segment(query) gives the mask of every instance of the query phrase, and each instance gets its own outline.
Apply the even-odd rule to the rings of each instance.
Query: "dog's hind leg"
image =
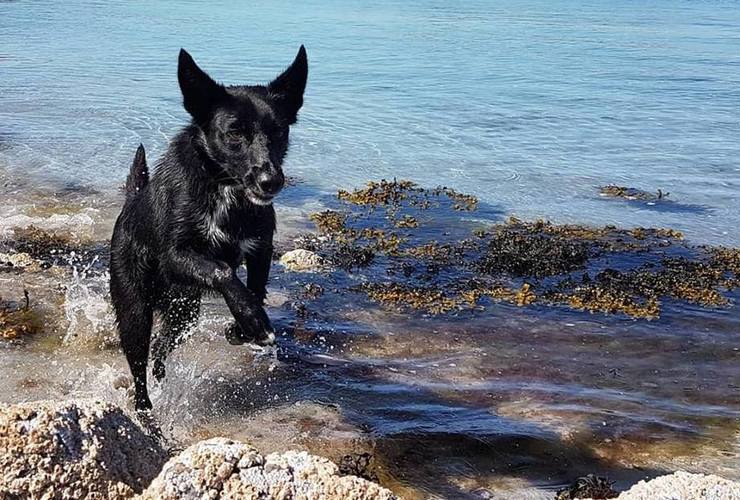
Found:
[[[137,268],[134,262],[121,259],[121,255],[128,255],[119,251],[111,251],[111,269],[110,288],[112,303],[114,307],[118,324],[121,347],[127,359],[134,380],[135,390],[135,406],[137,410],[146,410],[152,407],[147,390],[147,362],[148,358],[153,314],[152,303],[141,276],[132,274],[131,270]],[[120,247],[121,243],[114,233],[113,248]]]
[[[135,392],[135,410],[147,410],[152,408],[147,389],[147,365],[152,324],[152,308],[143,297],[139,297],[125,313],[125,317],[119,319],[119,326],[121,345],[127,359],[134,380]]]
[[[198,318],[200,309],[200,294],[196,292],[178,292],[163,305],[163,324],[160,332],[153,342],[152,350],[153,366],[153,375],[159,382],[165,377],[165,361],[167,357],[181,342],[185,333],[195,324]]]

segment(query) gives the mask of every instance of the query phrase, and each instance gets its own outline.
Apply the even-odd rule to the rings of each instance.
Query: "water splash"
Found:
[[[102,347],[107,347],[116,344],[115,331],[115,319],[108,298],[108,288],[109,276],[108,272],[100,273],[93,269],[100,257],[96,255],[86,264],[80,263],[77,255],[73,251],[69,258],[69,263],[72,269],[72,279],[65,292],[64,307],[65,318],[69,322],[62,342],[66,345],[77,343],[92,343]]]

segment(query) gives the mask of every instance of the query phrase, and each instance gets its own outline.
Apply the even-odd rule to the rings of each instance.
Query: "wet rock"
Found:
[[[18,253],[0,253],[0,266],[7,266],[17,268],[29,268],[35,265],[36,262],[28,253],[22,252]]]
[[[326,269],[327,265],[323,258],[311,251],[303,249],[296,249],[283,254],[280,258],[279,262],[288,270],[294,272],[317,272]]]
[[[601,195],[606,197],[621,198],[629,200],[652,201],[662,200],[668,197],[670,193],[664,192],[659,188],[656,193],[647,192],[639,189],[615,185],[607,185],[599,187],[599,192]]]
[[[90,238],[93,234],[95,220],[87,213],[61,214],[55,213],[47,217],[33,216],[22,214],[14,214],[3,218],[0,222],[0,235],[8,236],[19,229],[36,228],[48,232],[73,234],[78,238]]]
[[[317,457],[304,452],[291,451],[264,456],[251,446],[224,438],[215,438],[197,443],[170,460],[143,495],[143,499],[219,498],[330,499],[391,499],[395,497],[390,491],[368,481],[352,476],[340,476],[338,466],[326,459]]]
[[[66,402],[39,402],[0,406],[0,498],[74,498],[111,499],[128,498],[142,491],[158,473],[166,459],[165,452],[156,440],[144,433],[121,409],[106,403],[91,401],[70,401]]]
[[[672,474],[659,477],[649,481],[641,481],[628,490],[620,494],[617,498],[622,500],[740,500],[740,483],[724,479],[715,475],[694,474],[681,471]]]

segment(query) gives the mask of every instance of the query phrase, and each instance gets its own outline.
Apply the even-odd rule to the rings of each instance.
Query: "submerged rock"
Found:
[[[672,474],[659,477],[649,481],[641,481],[628,490],[620,494],[616,499],[620,500],[740,500],[740,483],[724,479],[715,475],[696,474],[679,471]]]
[[[5,217],[0,220],[0,236],[6,237],[10,236],[19,229],[23,230],[33,228],[47,232],[73,234],[76,238],[87,239],[93,236],[94,227],[95,221],[89,213],[81,212],[72,214],[64,214],[54,213],[49,216],[43,216],[20,214],[15,214]]]
[[[142,491],[156,475],[166,460],[166,453],[156,440],[142,431],[121,409],[110,404],[93,401],[70,401],[66,402],[39,402],[0,406],[0,498],[42,498],[46,499],[67,498],[112,499],[128,498]]]
[[[294,272],[315,272],[323,270],[327,267],[324,259],[317,254],[311,251],[303,249],[297,249],[284,253],[278,261],[288,270]]]
[[[291,451],[263,456],[254,448],[246,444],[224,438],[214,438],[193,445],[169,461],[151,485],[142,495],[143,499],[219,498],[240,499],[391,499],[396,498],[390,491],[368,481],[352,476],[340,476],[338,467],[330,461],[304,452]]]

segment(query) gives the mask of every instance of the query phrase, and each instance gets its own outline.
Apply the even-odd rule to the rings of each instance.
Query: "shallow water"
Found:
[[[466,311],[442,318],[388,311],[356,294],[339,293],[347,279],[383,279],[364,270],[309,277],[286,272],[276,263],[270,284],[269,313],[279,334],[277,349],[263,353],[229,345],[222,335],[230,317],[222,301],[209,298],[199,324],[168,361],[168,375],[162,384],[151,383],[155,420],[174,449],[208,437],[224,435],[253,443],[268,452],[300,447],[339,461],[348,454],[372,453],[372,472],[381,482],[409,498],[551,498],[553,491],[587,472],[607,475],[622,489],[640,479],[679,468],[738,478],[740,401],[739,314],[736,306],[710,309],[668,301],[659,320],[649,321],[538,306],[489,305],[485,313]],[[47,323],[43,333],[16,343],[0,342],[0,369],[6,382],[0,392],[0,402],[81,397],[103,398],[131,409],[131,383],[123,357],[117,350],[113,320],[107,303],[106,247],[93,245],[87,253],[55,258],[60,265],[44,272],[0,272],[0,296],[19,299],[28,288],[32,303],[46,311]],[[110,228],[109,209],[121,201],[76,193],[54,205],[59,212],[70,210],[66,203],[92,214],[95,226]],[[289,245],[293,234],[308,224],[291,210],[281,210],[286,229],[280,234],[281,245]],[[326,293],[311,302],[301,292],[305,281],[321,283]],[[53,199],[40,193],[30,199]],[[737,291],[727,296],[737,302]]]
[[[17,172],[34,171],[72,183],[108,188],[122,183],[135,148],[142,141],[153,159],[165,149],[168,139],[185,121],[175,77],[177,50],[183,45],[218,79],[231,83],[267,81],[291,61],[300,43],[307,45],[311,69],[305,107],[294,135],[287,171],[310,182],[306,196],[361,184],[371,178],[408,178],[428,186],[450,183],[507,213],[565,221],[673,227],[707,243],[739,244],[740,200],[740,117],[740,12],[732,2],[659,1],[637,7],[631,2],[514,1],[453,3],[437,1],[351,3],[316,0],[289,6],[272,2],[212,6],[196,2],[125,3],[65,2],[64,8],[44,3],[2,2],[0,13],[0,164]],[[656,206],[608,201],[597,196],[597,187],[611,183],[667,192],[675,203]],[[307,200],[298,194],[283,202],[299,205]]]
[[[311,73],[307,97],[285,170],[301,181],[280,196],[280,240],[288,245],[293,234],[310,226],[305,214],[333,202],[333,191],[383,177],[409,178],[427,186],[446,184],[481,197],[481,210],[470,217],[499,222],[506,214],[582,223],[670,227],[684,231],[693,243],[738,244],[739,200],[740,12],[729,2],[660,2],[636,9],[633,3],[512,2],[497,3],[377,2],[369,6],[321,1],[286,7],[266,2],[244,8],[193,3],[123,4],[65,2],[65,9],[45,4],[0,2],[0,237],[10,237],[13,227],[32,224],[63,230],[96,242],[89,255],[77,256],[55,273],[0,273],[0,297],[19,300],[25,287],[49,317],[44,333],[20,343],[0,343],[0,402],[96,396],[130,407],[129,383],[108,307],[105,244],[122,199],[118,190],[139,141],[154,159],[185,120],[174,75],[176,51],[183,45],[216,77],[227,82],[265,81],[290,62],[300,42],[308,46]],[[302,317],[293,306],[298,279],[274,266],[269,312],[281,334],[277,351],[260,355],[226,343],[221,334],[229,316],[222,302],[211,299],[190,339],[171,356],[165,382],[152,388],[156,419],[176,446],[218,434],[245,439],[268,451],[301,447],[338,459],[349,453],[372,452],[381,482],[410,497],[551,498],[553,490],[583,473],[604,473],[622,486],[676,467],[738,477],[740,398],[740,315],[736,307],[711,309],[670,303],[659,321],[642,321],[539,307],[494,306],[485,316],[468,313],[439,319],[388,312],[353,296]],[[629,202],[599,198],[597,186],[610,183],[671,192],[668,203]],[[454,233],[462,228],[452,219],[438,222]]]

